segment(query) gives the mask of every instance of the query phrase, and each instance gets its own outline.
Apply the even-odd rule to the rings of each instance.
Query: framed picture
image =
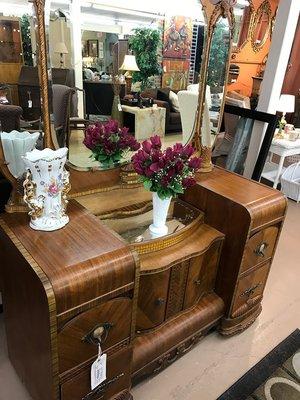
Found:
[[[175,60],[171,59],[169,60],[163,59],[163,67],[162,86],[163,88],[168,87],[174,90],[183,90],[187,88],[188,82],[189,68],[190,64],[189,60]]]
[[[174,58],[189,59],[191,55],[191,48],[193,32],[192,33],[193,28],[192,19],[182,16],[177,16],[165,20],[164,34],[163,47],[163,58]]]
[[[87,42],[88,52],[88,56],[90,57],[97,58],[99,55],[99,51],[98,40],[88,40]]]

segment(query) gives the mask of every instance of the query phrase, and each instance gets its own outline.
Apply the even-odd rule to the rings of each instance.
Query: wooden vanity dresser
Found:
[[[215,328],[225,335],[232,335],[248,327],[260,313],[263,293],[286,211],[286,200],[280,192],[216,167],[210,174],[197,174],[198,183],[181,198],[172,203],[168,219],[169,236],[148,241],[146,229],[151,215],[151,204],[148,193],[141,188],[126,189],[126,195],[122,196],[124,188],[78,197],[69,203],[70,224],[56,232],[37,232],[29,228],[27,214],[5,214],[1,216],[1,250],[4,310],[9,356],[16,370],[35,400],[59,399],[64,400],[131,399],[130,384],[163,369],[191,348],[210,330]],[[90,367],[97,355],[97,340],[101,341],[102,350],[108,354],[107,379],[93,391],[90,390]]]

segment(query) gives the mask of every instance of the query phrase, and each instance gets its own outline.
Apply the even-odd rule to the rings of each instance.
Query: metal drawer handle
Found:
[[[263,285],[262,284],[260,281],[258,284],[254,285],[254,286],[247,289],[242,293],[241,292],[240,297],[249,297],[254,294],[255,290],[259,288],[259,287]]]
[[[117,376],[106,382],[104,382],[99,385],[81,399],[84,400],[89,400],[93,399],[95,395],[102,395],[100,394],[104,391],[116,381],[125,375],[122,373]],[[104,394],[100,397],[102,398],[104,395]],[[98,397],[97,398],[98,400]]]
[[[159,298],[155,300],[155,303],[157,306],[161,306],[165,304],[165,299],[161,298]]]
[[[114,326],[110,323],[106,322],[105,323],[99,324],[97,325],[81,339],[84,342],[97,345],[101,343],[101,344],[105,342],[108,336],[109,330]]]
[[[201,280],[199,279],[197,280],[196,281],[195,279],[194,284],[198,286],[201,285]]]
[[[268,243],[264,242],[262,242],[262,243],[258,245],[258,246],[254,251],[255,254],[260,257],[265,257],[265,252],[268,246],[269,246]]]

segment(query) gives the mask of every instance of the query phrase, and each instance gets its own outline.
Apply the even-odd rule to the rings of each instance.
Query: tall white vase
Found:
[[[24,200],[28,205],[30,209],[29,215],[31,216],[30,227],[36,230],[49,231],[60,229],[69,222],[69,218],[66,214],[67,198],[67,194],[70,189],[69,178],[69,172],[65,171],[65,166],[68,149],[62,148],[55,151],[47,148],[41,151],[35,150],[27,153],[23,158],[28,171],[26,180],[24,182]]]
[[[166,235],[168,232],[168,227],[166,226],[166,222],[168,211],[171,201],[172,197],[163,200],[159,198],[159,197],[155,191],[152,196],[153,202],[153,222],[149,227],[150,232],[152,239],[157,238]]]

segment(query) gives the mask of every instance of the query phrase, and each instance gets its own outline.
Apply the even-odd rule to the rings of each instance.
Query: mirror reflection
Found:
[[[165,148],[177,142],[187,143],[191,139],[194,129],[198,98],[198,83],[206,30],[206,21],[200,4],[188,11],[181,7],[172,17],[164,4],[158,7],[141,3],[139,10],[131,9],[129,3],[124,7],[119,7],[116,2],[81,2],[78,8],[68,4],[50,3],[50,19],[46,21],[49,52],[49,82],[52,99],[51,111],[52,138],[58,147],[67,146],[69,150],[69,161],[74,167],[82,170],[91,168],[104,169],[129,161],[137,144],[130,146],[110,163],[93,160],[90,140],[85,140],[85,131],[91,132],[95,124],[106,124],[110,119],[117,120],[120,128],[126,127],[130,136],[139,143],[158,133]],[[92,134],[100,136],[99,130],[109,129],[101,126]],[[119,132],[114,132],[114,148],[118,139]],[[125,139],[132,144],[133,140]],[[79,21],[75,25],[72,21]]]
[[[235,5],[233,9],[235,20],[235,28],[233,38],[233,51],[240,51],[241,49],[246,43],[248,39],[250,25],[254,9],[252,2],[252,0],[238,0]]]
[[[38,130],[40,127],[41,114],[40,91],[36,59],[36,42],[33,6],[25,0],[20,0],[17,4],[5,3],[1,4],[0,27],[0,114],[1,130],[8,132],[15,130],[19,131],[24,130]]]
[[[268,1],[265,1],[260,7],[257,12],[257,14],[254,23],[254,27],[252,40],[252,44],[254,48],[254,50],[258,51],[265,43],[270,33],[271,23],[271,10]]]
[[[226,90],[226,82],[227,66],[230,48],[230,32],[228,20],[227,18],[220,18],[217,22],[215,26],[212,38],[209,56],[206,86],[206,103],[203,114],[202,137],[202,144],[211,147],[220,128],[222,109],[224,102],[224,98]]]

